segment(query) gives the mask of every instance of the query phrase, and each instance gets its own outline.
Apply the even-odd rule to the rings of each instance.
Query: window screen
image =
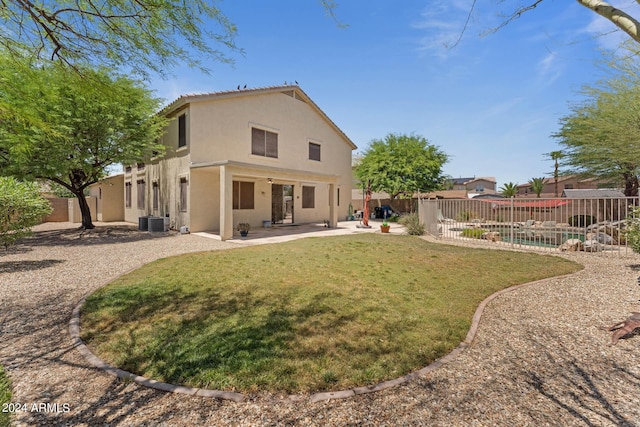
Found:
[[[302,208],[314,208],[315,206],[315,187],[305,186],[303,186],[302,189]]]
[[[254,209],[254,182],[233,181],[233,209]]]
[[[130,182],[126,182],[125,185],[125,206],[129,208],[132,206],[132,183]]]
[[[262,156],[276,158],[278,157],[278,134],[260,129],[252,128],[252,154]]]
[[[145,185],[145,181],[143,180],[138,180],[137,183],[137,208],[140,209],[145,209],[145,192],[146,190]]]
[[[187,115],[183,114],[178,118],[178,147],[184,147],[187,145],[186,136],[186,116]]]
[[[309,159],[312,160],[320,161],[321,159],[321,146],[318,144],[313,143],[309,143]]]

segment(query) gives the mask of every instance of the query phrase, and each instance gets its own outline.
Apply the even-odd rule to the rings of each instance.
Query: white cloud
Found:
[[[421,12],[419,20],[411,24],[412,28],[423,32],[426,34],[418,39],[418,50],[424,53],[430,53],[442,57],[446,57],[450,55],[452,46],[459,40],[462,35],[466,19],[471,8],[472,1],[468,0],[456,0],[450,1],[444,0],[430,1],[428,6]]]
[[[483,123],[492,118],[501,116],[512,113],[514,109],[523,103],[525,99],[524,97],[512,97],[514,98],[507,99],[484,108],[484,110],[478,114],[476,121]]]
[[[536,68],[537,68],[538,79],[544,81],[545,84],[551,84],[561,76],[564,68],[563,64],[558,60],[558,54],[555,52],[549,52],[543,59],[539,61]]]

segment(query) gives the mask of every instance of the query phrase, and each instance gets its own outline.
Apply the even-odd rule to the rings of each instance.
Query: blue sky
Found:
[[[187,67],[173,70],[174,78],[152,80],[151,88],[168,102],[183,94],[230,90],[245,84],[250,88],[296,82],[358,146],[358,151],[364,150],[372,139],[382,138],[389,133],[413,133],[423,136],[451,156],[443,171],[452,177],[494,176],[500,186],[507,182],[525,183],[533,177],[549,176],[554,166],[543,154],[560,148],[551,135],[559,129],[558,121],[580,97],[578,92],[584,84],[594,84],[603,74],[596,62],[601,48],[612,48],[625,37],[621,34],[598,36],[614,28],[607,21],[574,1],[546,0],[535,9],[493,34],[481,35],[502,21],[498,14],[510,10],[494,0],[479,0],[463,39],[455,48],[446,48],[460,36],[472,0],[404,0],[400,2],[373,0],[338,0],[337,15],[344,28],[328,17],[318,0],[283,0],[259,1],[235,0],[219,3],[220,8],[238,28],[237,45],[244,50],[244,54],[232,54],[235,64],[210,63],[211,75]],[[613,4],[636,3],[629,0]]]

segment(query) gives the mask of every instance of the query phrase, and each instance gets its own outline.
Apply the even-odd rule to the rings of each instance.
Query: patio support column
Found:
[[[220,170],[220,236],[221,240],[227,240],[233,238],[233,178],[228,166],[221,165]]]
[[[336,207],[337,201],[336,188],[336,184],[329,184],[329,222],[330,220],[329,227],[333,228],[337,227],[338,215],[338,211]]]

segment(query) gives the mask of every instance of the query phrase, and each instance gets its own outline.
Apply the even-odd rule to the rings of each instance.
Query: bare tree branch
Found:
[[[513,21],[521,17],[525,13],[536,8],[544,0],[536,0],[536,1],[526,6],[518,7],[511,15],[504,17],[506,18],[500,25],[489,30],[488,33],[494,33],[506,26]]]
[[[473,1],[466,18],[465,23],[462,29],[458,38],[454,43],[447,47],[451,48],[455,48],[461,41],[465,33],[471,18],[476,5],[477,0],[473,0]]]

